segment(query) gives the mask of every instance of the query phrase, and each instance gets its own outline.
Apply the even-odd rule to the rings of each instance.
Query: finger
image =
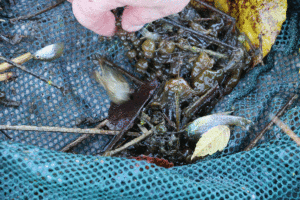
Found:
[[[73,0],[72,6],[73,12],[75,16],[79,23],[98,34],[106,36],[110,36],[114,35],[115,29],[115,18],[113,14],[109,11],[108,7],[112,7],[104,3],[102,4],[93,2],[77,0]]]
[[[145,24],[161,18],[179,12],[188,4],[189,0],[181,0],[175,4],[177,5],[175,6],[164,5],[157,7],[152,8],[150,7],[135,7],[129,6],[124,10],[122,18],[122,26],[124,30],[131,32],[136,31],[143,27]]]

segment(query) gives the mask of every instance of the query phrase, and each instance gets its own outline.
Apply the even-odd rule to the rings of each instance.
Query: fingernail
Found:
[[[137,31],[143,27],[144,25],[145,24],[141,25],[135,25],[129,26],[126,28],[128,32],[129,31]]]

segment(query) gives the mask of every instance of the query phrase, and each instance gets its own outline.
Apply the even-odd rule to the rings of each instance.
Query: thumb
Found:
[[[110,36],[114,35],[115,29],[115,18],[113,14],[108,10],[103,10],[105,9],[101,6],[93,2],[76,0],[72,0],[72,7],[74,15],[79,23],[98,34],[106,36]]]
[[[184,7],[188,4],[189,0],[179,0],[181,1],[177,1],[176,6],[172,6],[168,5],[153,7],[135,7],[129,6],[124,10],[122,18],[122,26],[124,30],[131,32],[136,31],[140,29],[146,24],[166,16],[180,12]]]

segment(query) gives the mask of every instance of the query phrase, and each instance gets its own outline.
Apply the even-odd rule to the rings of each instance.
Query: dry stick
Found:
[[[263,136],[265,133],[267,131],[272,127],[274,123],[272,122],[274,121],[270,121],[266,126],[256,137],[244,150],[244,151],[248,151],[252,149]],[[289,100],[280,110],[276,115],[277,118],[281,116],[282,116],[282,115],[286,110],[289,106],[291,106],[298,97],[298,95],[296,94],[292,96]]]
[[[70,150],[72,148],[76,146],[84,140],[90,137],[92,135],[86,134],[83,135],[79,137],[75,140],[72,142],[68,144],[60,151],[65,152],[66,152]],[[108,122],[107,119],[105,120],[96,126],[97,128],[101,128],[102,127]]]
[[[276,125],[282,129],[282,131],[286,133],[290,138],[296,142],[299,147],[300,145],[300,139],[290,128],[277,117],[272,114],[269,115],[270,118]]]
[[[212,88],[203,95],[196,101],[191,105],[185,109],[184,114],[186,117],[190,116],[194,113],[199,109],[199,106],[201,106],[205,100],[211,96],[219,87],[218,83],[216,83]]]
[[[204,52],[212,56],[216,56],[218,58],[227,58],[229,57],[224,54],[219,53],[214,51],[201,48],[195,47],[196,46],[184,45],[176,44],[176,45],[185,49],[193,52],[194,53],[199,53]]]
[[[201,37],[210,41],[216,44],[217,45],[221,46],[226,47],[232,50],[236,48],[223,42],[213,38],[198,31],[196,31],[190,28],[188,28],[172,20],[163,18],[161,19],[159,19],[165,22],[173,25],[178,27],[182,29],[190,32]]]
[[[91,129],[71,128],[56,127],[44,126],[39,126],[41,127],[36,126],[18,125],[14,126],[10,125],[0,125],[0,130],[10,130],[29,131],[49,132],[58,132],[69,133],[88,134],[92,134],[111,135],[115,135],[119,133],[120,131],[101,130],[95,129]],[[139,136],[140,134],[136,132],[128,132],[127,135],[130,136]]]
[[[79,143],[88,138],[92,135],[90,134],[85,134],[79,137],[74,141],[68,144],[60,151],[65,152],[66,152],[78,145]],[[95,129],[99,129],[104,126],[107,125],[105,124],[109,122],[108,121],[107,119],[103,121],[95,127]]]
[[[236,19],[233,17],[229,15],[214,7],[200,0],[194,0],[197,2],[203,5],[208,8],[209,8],[214,11],[222,15],[224,15],[229,18],[234,22],[234,24],[236,23]]]
[[[180,110],[179,99],[179,95],[177,91],[175,94],[175,98],[176,112],[176,126],[178,132],[180,128]]]
[[[153,129],[152,129],[149,131],[144,127],[139,124],[138,125],[139,127],[143,133],[144,134],[140,136],[127,143],[123,146],[117,149],[109,151],[105,153],[105,156],[111,156],[122,151],[135,144],[143,140],[149,136],[153,133]]]
[[[55,4],[34,14],[31,14],[27,15],[14,18],[9,20],[10,22],[11,23],[16,22],[14,21],[29,19],[36,16],[48,11],[56,7],[64,2],[66,0],[61,0],[59,1]]]
[[[173,123],[163,111],[162,113],[164,118],[165,118],[169,125],[176,129],[176,124],[175,126],[174,121]]]
[[[143,120],[149,125],[155,134],[158,134],[155,127],[154,128],[154,124],[153,126],[151,122],[150,124],[150,120],[149,122],[148,119],[142,115],[142,118],[141,116],[142,120]],[[145,112],[144,115],[146,115]],[[147,116],[149,117],[148,114]],[[141,120],[141,119],[140,119],[140,120]]]
[[[13,140],[9,135],[2,130],[0,130],[1,133],[5,135],[8,139]]]
[[[62,149],[59,151],[63,152],[66,152],[70,150],[72,148],[76,146],[81,142],[90,136],[91,135],[84,134],[86,135],[83,135],[78,138],[74,141],[68,144]]]
[[[197,19],[194,19],[194,21],[206,21],[215,20],[212,18],[201,18]]]
[[[0,60],[2,60],[14,66],[31,75],[43,81],[48,84],[53,86],[61,90],[62,93],[64,89],[64,88],[53,83],[51,81],[44,78],[40,76],[39,76],[32,72],[28,70],[23,66],[16,63],[8,59],[1,56],[0,55]]]
[[[105,120],[98,124],[98,125],[94,128],[99,129],[106,125],[109,121],[110,120],[106,119]]]
[[[9,39],[6,37],[0,34],[0,39],[1,39],[9,43],[10,43],[10,39]]]
[[[258,36],[259,40],[259,52],[260,50],[259,55],[259,63],[261,63],[264,67],[263,58],[263,53],[262,42],[263,44],[262,38],[262,34],[259,34],[259,38]]]

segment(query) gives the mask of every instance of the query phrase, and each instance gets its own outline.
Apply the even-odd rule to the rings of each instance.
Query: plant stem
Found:
[[[279,127],[283,130],[282,131],[286,133],[290,138],[296,142],[299,147],[300,145],[300,139],[290,128],[277,117],[271,114],[270,113],[270,117],[272,121],[273,122]]]
[[[13,130],[30,131],[49,132],[57,132],[85,134],[93,134],[112,135],[117,135],[120,131],[100,130],[93,128],[95,129],[91,129],[71,128],[56,127],[44,126],[39,126],[41,127],[36,126],[18,125],[14,126],[10,125],[0,125],[0,130]],[[127,135],[129,136],[133,136],[135,137],[140,135],[139,133],[133,132],[128,132]]]
[[[232,46],[218,40],[213,38],[198,31],[196,31],[190,28],[188,28],[172,20],[163,18],[161,19],[160,20],[173,25],[178,27],[182,29],[190,32],[201,37],[210,41],[216,44],[217,45],[221,46],[226,47],[232,50],[236,48]]]
[[[248,151],[252,149],[263,136],[265,133],[266,132],[273,126],[274,122],[272,121],[270,121],[265,127],[255,138],[244,150],[244,151]],[[289,100],[280,110],[276,115],[277,119],[278,118],[283,115],[283,114],[289,106],[291,106],[298,97],[298,95],[296,94],[292,96]]]
[[[120,152],[135,144],[136,144],[141,141],[148,137],[149,136],[153,133],[153,129],[152,129],[149,131],[144,127],[139,124],[138,125],[139,127],[143,133],[142,135],[138,137],[127,143],[126,144],[119,148],[114,150],[108,151],[103,155],[106,156],[111,156]]]
[[[52,82],[52,81],[46,79],[28,70],[23,66],[16,63],[8,59],[1,56],[0,55],[0,60],[2,60],[14,66],[31,75],[43,81],[48,84],[53,86],[61,90],[62,93],[64,93],[64,88],[53,83]]]
[[[227,58],[229,57],[225,55],[214,51],[200,48],[194,46],[186,45],[180,45],[176,44],[176,45],[181,47],[185,49],[193,52],[196,53],[204,52],[210,55],[215,56],[218,58]]]
[[[28,15],[17,17],[9,20],[10,22],[11,23],[15,22],[19,20],[24,20],[29,19],[41,14],[50,10],[56,7],[66,1],[64,0],[59,0],[58,2],[51,6],[49,6],[49,7],[42,10],[34,14],[30,14]]]

